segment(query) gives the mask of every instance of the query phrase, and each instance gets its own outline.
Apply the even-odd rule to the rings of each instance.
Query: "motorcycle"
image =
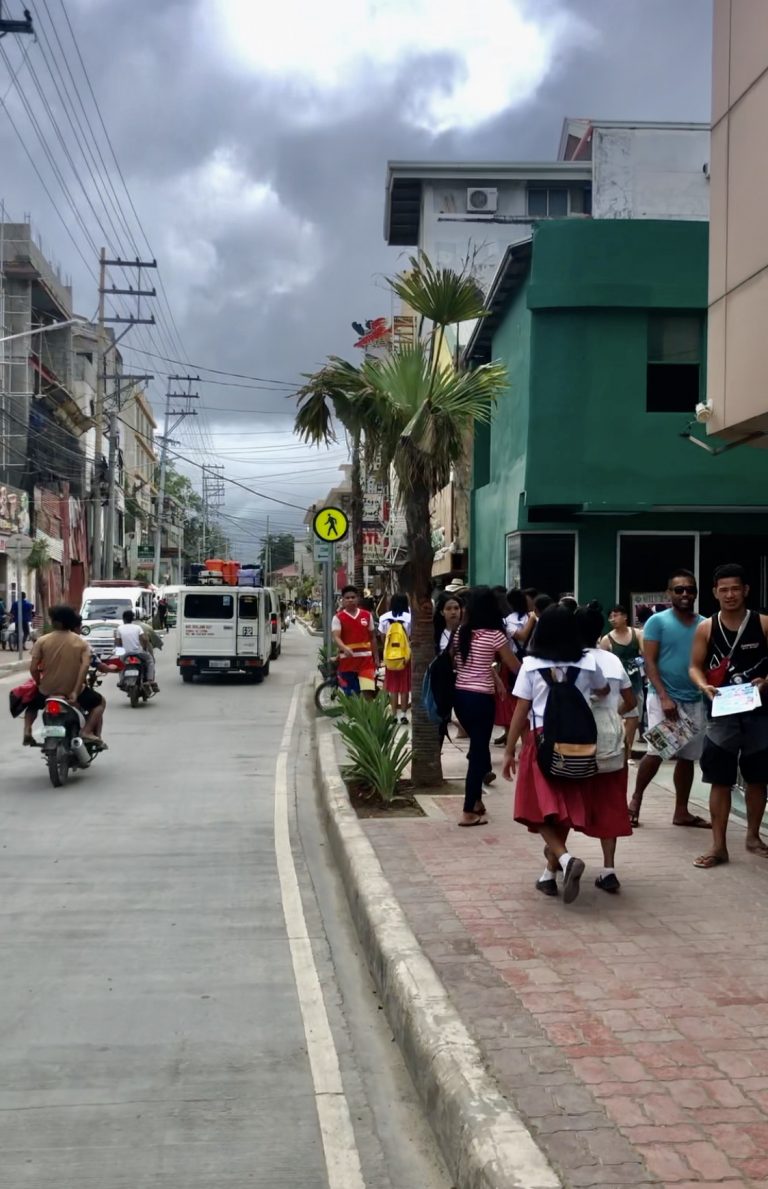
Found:
[[[145,659],[132,653],[128,653],[120,659],[123,667],[117,684],[117,688],[127,693],[132,708],[136,708],[141,700],[148,701],[156,692],[147,679],[147,668]]]
[[[48,697],[43,712],[43,737],[42,750],[52,784],[56,789],[67,783],[71,768],[87,769],[99,752],[105,748],[103,744],[80,738],[86,718],[78,707],[59,697]]]

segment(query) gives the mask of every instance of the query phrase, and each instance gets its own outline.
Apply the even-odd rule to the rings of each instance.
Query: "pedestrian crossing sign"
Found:
[[[339,542],[347,536],[349,528],[349,521],[346,513],[337,507],[325,507],[316,512],[313,521],[313,530],[316,537],[323,541],[331,543]]]

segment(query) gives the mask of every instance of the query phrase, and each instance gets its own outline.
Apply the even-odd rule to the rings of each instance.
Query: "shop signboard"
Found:
[[[657,591],[655,592],[631,592],[631,623],[636,626],[641,626],[651,614],[668,609],[672,605],[667,591]]]

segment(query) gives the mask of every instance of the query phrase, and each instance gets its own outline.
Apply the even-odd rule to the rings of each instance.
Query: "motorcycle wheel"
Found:
[[[328,716],[338,715],[341,711],[340,699],[341,693],[337,680],[333,678],[323,682],[317,687],[314,697],[316,709],[322,714]]]
[[[67,745],[63,743],[59,743],[54,750],[47,753],[46,757],[50,779],[53,787],[58,788],[66,784],[69,776],[69,755]]]
[[[139,702],[140,692],[139,686],[136,684],[131,687],[130,692],[130,704],[132,708],[136,708]]]

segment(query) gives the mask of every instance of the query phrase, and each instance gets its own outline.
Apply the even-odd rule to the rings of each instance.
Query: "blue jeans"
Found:
[[[495,716],[495,695],[479,692],[457,689],[454,696],[454,706],[457,718],[469,738],[468,766],[465,785],[464,813],[474,813],[477,802],[482,800],[482,787],[485,776],[490,772],[492,767],[490,745]]]

